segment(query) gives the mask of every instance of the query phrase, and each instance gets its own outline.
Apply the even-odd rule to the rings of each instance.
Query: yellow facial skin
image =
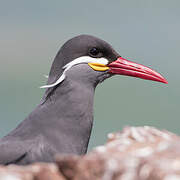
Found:
[[[89,66],[93,69],[97,71],[105,71],[109,69],[110,68],[106,66],[106,65],[98,63],[88,63]]]

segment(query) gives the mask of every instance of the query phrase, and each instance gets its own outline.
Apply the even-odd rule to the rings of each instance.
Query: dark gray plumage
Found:
[[[47,89],[40,103],[26,119],[14,130],[0,140],[0,164],[5,164],[5,165],[13,163],[18,164],[27,164],[38,161],[46,162],[50,162],[54,161],[54,155],[58,153],[69,153],[82,154],[86,153],[93,123],[93,100],[95,87],[98,83],[111,76],[107,71],[94,71],[86,62],[72,67],[67,71],[65,80],[56,86]],[[62,67],[76,58],[83,56],[91,56],[89,50],[94,47],[98,48],[101,52],[98,56],[107,58],[111,62],[117,59],[119,56],[111,47],[111,46],[104,41],[92,36],[85,35],[81,35],[70,40],[64,44],[58,53],[52,65],[48,80],[48,84],[52,84],[62,75],[63,71]]]

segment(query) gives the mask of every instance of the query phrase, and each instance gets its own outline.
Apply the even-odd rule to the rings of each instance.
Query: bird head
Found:
[[[143,79],[157,81],[164,83],[168,83],[167,80],[155,71],[143,65],[133,62],[121,57],[119,53],[118,53],[106,42],[96,37],[88,35],[81,35],[71,39],[64,44],[59,51],[53,63],[49,76],[48,85],[42,86],[42,88],[48,88],[53,87],[58,85],[68,77],[68,73],[72,78],[82,79],[82,77],[89,77],[89,81],[95,78],[96,83],[100,82],[109,77],[113,75],[122,75],[131,76]],[[85,79],[88,81],[88,78]]]

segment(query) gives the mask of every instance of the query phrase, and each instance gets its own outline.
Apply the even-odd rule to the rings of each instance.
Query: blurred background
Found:
[[[129,77],[117,76],[107,80],[98,86],[96,90],[94,111],[94,125],[89,148],[90,149],[105,142],[108,133],[121,130],[125,126],[143,126],[145,125],[154,126],[161,129],[166,129],[175,133],[180,134],[180,30],[180,0],[160,0],[156,1],[132,0],[107,1],[99,0],[84,1],[84,0],[75,1],[71,0],[65,1],[55,0],[51,1],[47,0],[33,0],[29,1],[19,0],[14,1],[8,0],[0,0],[0,137],[4,136],[25,118],[35,107],[39,103],[44,91],[40,86],[46,83],[45,75],[49,73],[51,64],[57,52],[63,43],[70,38],[80,34],[88,34],[97,36],[107,41],[124,57],[152,68],[158,71],[169,81],[169,85]]]

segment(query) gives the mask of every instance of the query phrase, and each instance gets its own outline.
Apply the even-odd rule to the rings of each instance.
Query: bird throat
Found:
[[[57,150],[61,152],[68,153],[82,154],[86,153],[88,146],[90,136],[93,122],[93,111],[94,87],[88,87],[78,84],[80,83],[64,80],[61,85],[57,87],[55,91],[51,96],[46,102],[42,104],[45,110],[44,111],[46,119],[51,122],[52,127],[52,131],[57,132],[55,137],[59,143],[55,144]],[[66,146],[60,142],[66,141],[61,138],[63,137],[67,139]],[[47,128],[50,129],[50,127]]]

